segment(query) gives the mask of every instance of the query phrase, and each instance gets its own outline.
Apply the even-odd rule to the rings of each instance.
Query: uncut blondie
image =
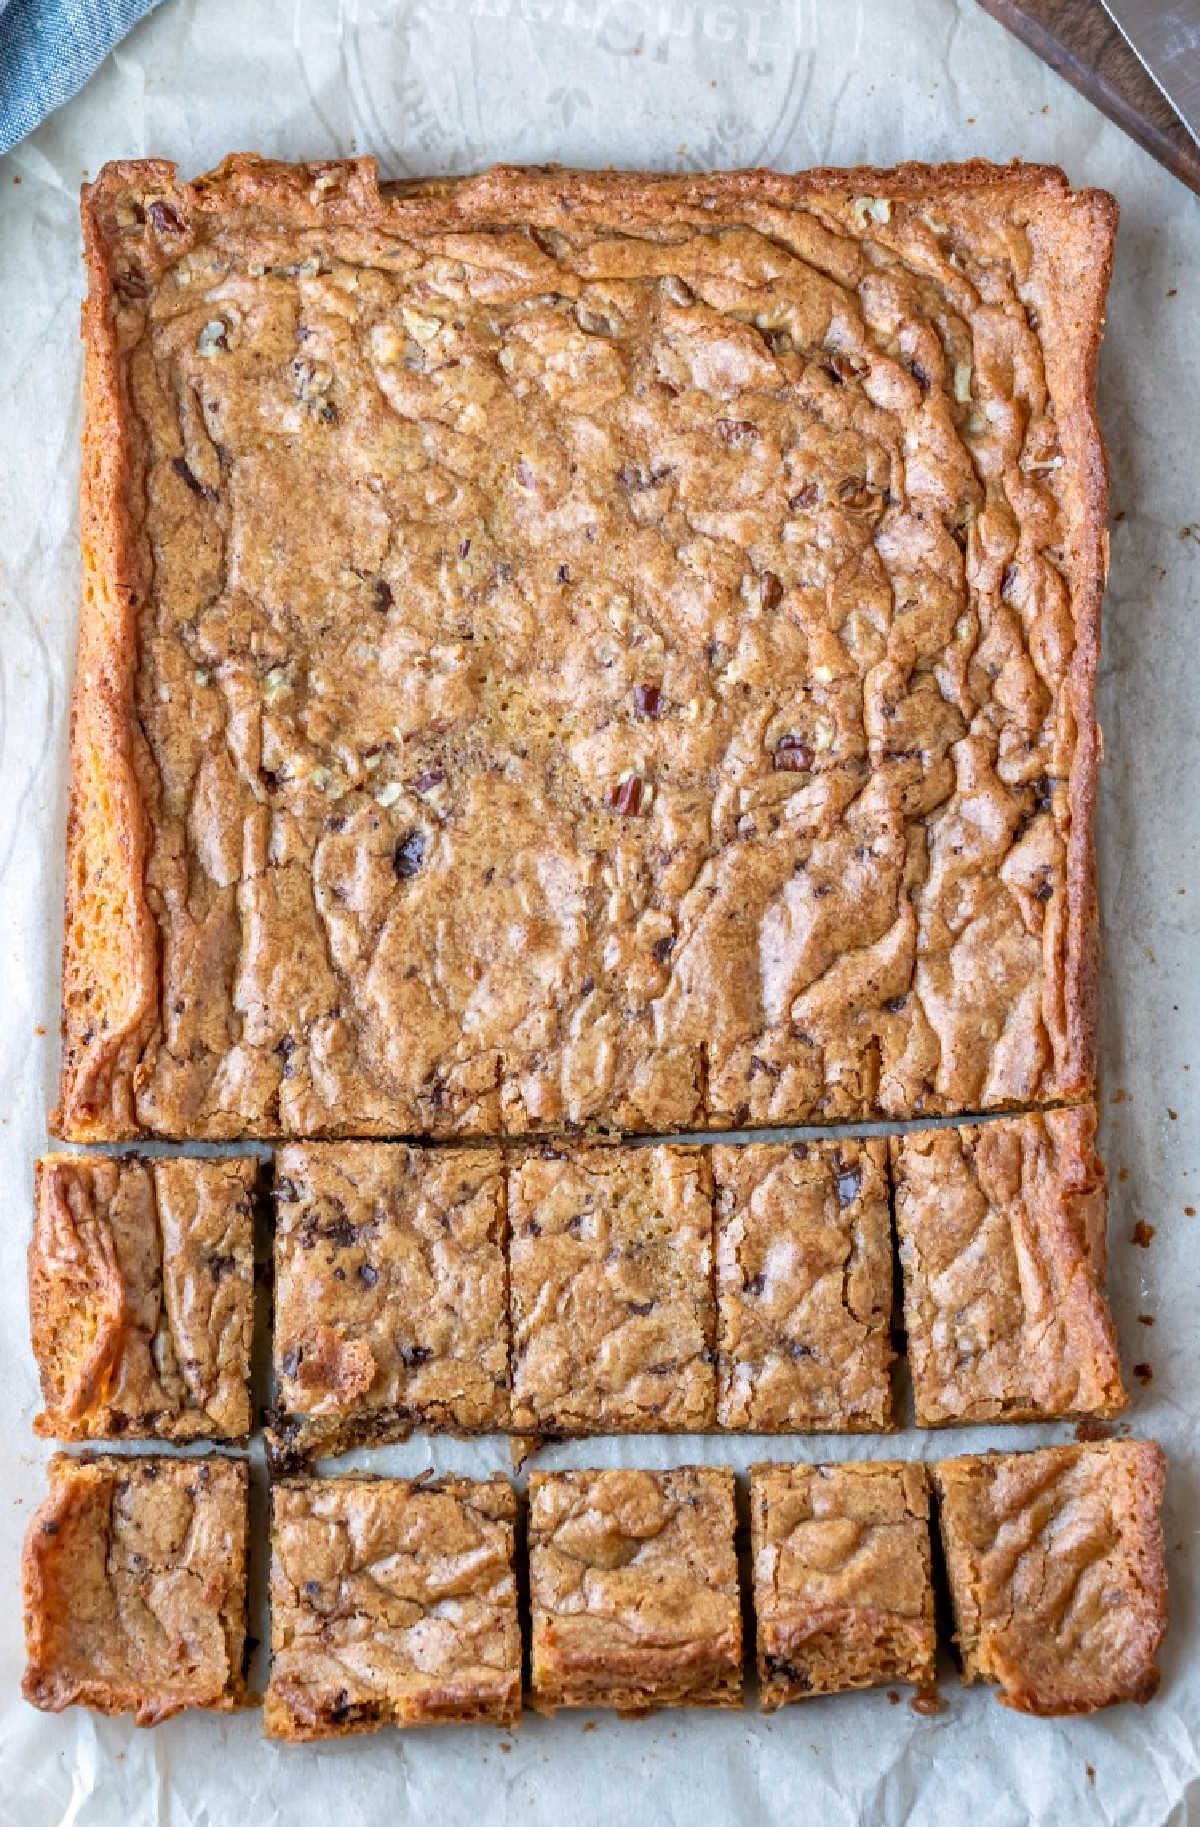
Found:
[[[83,195],[87,268],[82,617],[73,715],[59,1132],[69,1138],[510,1134],[605,1124],[634,1132],[966,1111],[1084,1095],[1094,1086],[1096,667],[1107,489],[1093,387],[1117,210],[1048,167],[970,165],[664,176],[499,168],[470,179],[382,185],[370,158],[291,167],[242,156],[190,184],[162,160],[109,164]]]

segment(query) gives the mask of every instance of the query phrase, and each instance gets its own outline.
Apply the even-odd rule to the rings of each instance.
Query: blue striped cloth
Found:
[[[110,50],[158,0],[0,0],[0,154],[17,144],[49,114],[80,89]]]

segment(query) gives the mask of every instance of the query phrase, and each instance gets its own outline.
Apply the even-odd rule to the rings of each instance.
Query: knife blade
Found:
[[[979,4],[1186,185],[1200,195],[1200,146],[1163,93],[1100,0],[979,0]]]
[[[1105,8],[1153,80],[1196,140],[1200,144],[1200,0],[1102,0]]]

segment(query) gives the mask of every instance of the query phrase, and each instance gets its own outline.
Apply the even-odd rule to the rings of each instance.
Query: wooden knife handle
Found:
[[[979,4],[1191,189],[1200,195],[1200,149],[1098,0],[979,0]]]

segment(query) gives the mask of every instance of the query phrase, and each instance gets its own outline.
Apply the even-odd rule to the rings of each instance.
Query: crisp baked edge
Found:
[[[1007,1404],[999,1411],[982,1402],[954,1412],[927,1404],[928,1384],[923,1357],[914,1357],[913,1340],[924,1329],[917,1314],[914,1286],[901,1253],[901,1306],[907,1338],[907,1362],[917,1428],[927,1431],[956,1426],[1005,1425],[1053,1420],[1113,1419],[1129,1408],[1129,1397],[1123,1382],[1119,1344],[1107,1289],[1107,1239],[1104,1227],[1091,1234],[1076,1219],[1081,1181],[1097,1180],[1102,1197],[1102,1225],[1107,1221],[1107,1173],[1096,1149],[1097,1109],[1092,1102],[1065,1108],[1011,1113],[983,1126],[975,1124],[952,1125],[945,1131],[972,1145],[986,1129],[1040,1123],[1059,1161],[1053,1198],[1039,1208],[1046,1250],[1061,1265],[1075,1261],[1087,1268],[1096,1303],[1086,1316],[1086,1345],[1108,1362],[1106,1401],[1057,1409],[1035,1402]],[[910,1236],[900,1197],[906,1148],[929,1131],[914,1129],[888,1138],[894,1235],[901,1248]]]
[[[963,1685],[984,1681],[998,1683],[997,1700],[1007,1708],[1041,1717],[1090,1713],[1126,1700],[1145,1705],[1157,1693],[1161,1678],[1156,1658],[1168,1627],[1168,1596],[1161,1508],[1167,1469],[1166,1455],[1158,1441],[1140,1438],[1052,1446],[1023,1454],[993,1450],[934,1463],[929,1468],[936,1499],[937,1526],[943,1552]],[[989,1666],[984,1650],[984,1626],[974,1594],[974,1558],[965,1539],[945,1520],[948,1506],[984,1466],[1020,1458],[1056,1459],[1066,1463],[1098,1455],[1126,1464],[1133,1492],[1127,1543],[1128,1557],[1139,1564],[1150,1617],[1146,1634],[1147,1669],[1138,1687],[1100,1697],[1084,1696],[1073,1702],[1045,1695],[1034,1687],[1011,1685]]]
[[[129,502],[131,460],[112,304],[115,279],[101,218],[107,201],[131,184],[176,193],[205,214],[264,206],[311,226],[355,222],[404,233],[556,213],[566,206],[619,206],[629,223],[661,220],[663,200],[702,210],[717,195],[731,203],[744,196],[788,206],[819,195],[956,196],[993,191],[998,198],[1030,197],[1030,222],[1065,210],[1080,226],[1037,252],[1052,297],[1069,308],[1055,313],[1059,337],[1042,343],[1064,448],[1081,481],[1066,509],[1070,523],[1067,558],[1075,639],[1067,686],[1076,736],[1068,785],[1069,822],[1065,919],[1056,930],[1058,970],[1045,972],[1043,1016],[1056,1044],[1042,1101],[1085,1097],[1096,1088],[1098,929],[1094,828],[1100,739],[1093,709],[1102,599],[1107,572],[1107,465],[1096,413],[1097,365],[1118,215],[1116,200],[1100,190],[1071,191],[1059,167],[985,162],[817,169],[789,175],[759,169],[691,176],[500,165],[469,178],[382,183],[374,157],[292,164],[233,153],[208,173],[180,185],[174,163],[156,159],[111,162],[81,194],[88,288],[82,327],[85,355],[81,533],[83,576],[77,670],[72,702],[59,1103],[50,1120],[51,1133],[72,1141],[117,1141],[144,1135],[135,1108],[135,1070],[159,1016],[158,933],[146,892],[147,825],[131,714],[136,655],[136,608],[145,567]],[[82,917],[97,858],[107,889],[100,919]],[[241,1124],[229,1134],[267,1133]]]
[[[134,1106],[134,1071],[158,1012],[157,931],[145,893],[146,819],[134,756],[133,686],[137,654],[136,606],[146,581],[129,499],[132,465],[114,309],[114,273],[97,212],[97,195],[112,186],[111,167],[80,198],[87,289],[80,328],[84,349],[84,423],[80,486],[81,598],[76,674],[72,700],[62,987],[60,1096],[49,1122],[51,1133],[71,1141],[126,1140],[140,1134]],[[171,169],[148,160],[138,170],[167,178]],[[103,884],[98,895],[88,896],[91,882]]]
[[[32,1422],[35,1435],[65,1443],[108,1442],[119,1440],[188,1443],[213,1442],[226,1447],[246,1444],[253,1427],[253,1402],[249,1360],[256,1291],[252,1277],[247,1288],[246,1372],[243,1381],[246,1426],[232,1430],[212,1423],[207,1410],[185,1406],[152,1424],[113,1426],[115,1411],[108,1399],[97,1396],[98,1388],[119,1362],[127,1342],[126,1288],[114,1256],[106,1266],[105,1286],[93,1286],[102,1316],[79,1401],[63,1409],[56,1405],[46,1362],[58,1317],[53,1295],[57,1278],[53,1262],[45,1259],[43,1229],[64,1178],[93,1180],[98,1167],[112,1165],[120,1178],[136,1167],[147,1173],[158,1213],[158,1172],[175,1168],[190,1170],[193,1175],[231,1171],[249,1199],[255,1198],[262,1163],[255,1156],[242,1154],[155,1160],[136,1154],[120,1156],[55,1153],[39,1157],[34,1166],[35,1219],[26,1254],[31,1346],[45,1406]],[[246,1220],[252,1267],[253,1218]],[[104,1293],[111,1297],[107,1314],[102,1312]],[[161,1253],[163,1231],[158,1217],[158,1240]]]
[[[21,1582],[27,1662],[21,1685],[22,1697],[44,1711],[60,1712],[72,1704],[110,1715],[133,1714],[136,1726],[153,1726],[183,1710],[235,1711],[245,1703],[244,1657],[246,1633],[249,1548],[249,1469],[246,1462],[221,1455],[192,1460],[164,1459],[162,1455],[147,1455],[128,1460],[115,1456],[76,1457],[59,1452],[48,1462],[49,1491],[29,1521],[21,1554]],[[121,1472],[130,1464],[145,1464],[150,1456],[167,1465],[219,1465],[232,1469],[240,1488],[243,1527],[240,1574],[220,1611],[230,1673],[222,1693],[209,1700],[155,1699],[132,1682],[125,1688],[101,1679],[60,1682],[48,1694],[41,1680],[54,1678],[45,1658],[44,1629],[49,1613],[44,1542],[55,1537],[63,1518],[82,1501],[81,1486]]]

